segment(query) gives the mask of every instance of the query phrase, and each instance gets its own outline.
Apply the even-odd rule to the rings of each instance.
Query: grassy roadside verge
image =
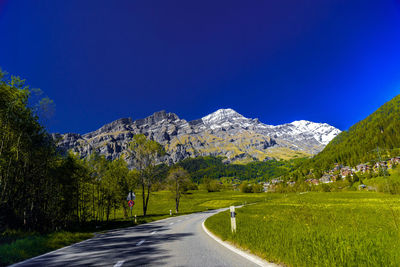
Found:
[[[400,266],[400,231],[399,227],[400,213],[400,197],[386,194],[363,192],[342,192],[338,193],[318,193],[278,195],[272,193],[266,202],[244,207],[237,210],[237,234],[230,233],[230,218],[228,212],[222,212],[207,219],[205,223],[206,227],[223,240],[227,240],[271,262],[279,263],[290,266]]]
[[[10,264],[21,261],[25,259],[40,255],[53,250],[93,237],[93,233],[85,233],[59,232],[42,235],[35,233],[28,234],[24,233],[25,237],[18,238],[13,242],[0,245],[0,250],[1,260],[0,265],[4,266]]]
[[[15,231],[10,231],[0,234],[0,266],[4,266],[37,256],[56,249],[93,237],[95,232],[104,232],[108,230],[119,228],[129,227],[134,225],[130,219],[125,219],[123,215],[123,210],[121,209],[111,216],[112,221],[94,224],[89,224],[83,227],[69,231],[56,232],[47,234],[31,233],[27,233]],[[214,209],[226,207],[232,205],[239,205],[245,203],[265,201],[266,193],[254,194],[244,194],[239,192],[227,191],[208,193],[205,191],[200,190],[198,191],[193,191],[183,197],[181,201],[180,210],[180,214],[172,214],[174,216]],[[137,224],[150,222],[170,217],[169,212],[170,210],[174,211],[175,204],[170,192],[164,191],[152,193],[149,206],[148,216],[143,217],[141,195],[137,194],[136,204],[133,210],[133,214],[137,214]]]

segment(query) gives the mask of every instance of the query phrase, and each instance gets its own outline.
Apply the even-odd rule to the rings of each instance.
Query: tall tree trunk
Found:
[[[151,185],[150,184],[147,186],[147,190],[146,203],[146,213],[147,211],[147,210],[149,199],[151,189]]]
[[[179,184],[177,180],[176,182],[176,198],[175,196],[176,204],[176,210],[175,210],[177,214],[179,211]]]
[[[122,202],[121,200],[124,214],[124,218],[128,218],[128,213],[126,205],[126,203],[123,199]]]
[[[111,208],[110,204],[111,206],[110,201],[108,198],[107,202],[106,211],[106,218],[107,222],[109,221],[109,217],[111,209]]]
[[[146,216],[147,207],[145,199],[146,199],[145,190],[145,185],[146,184],[142,183],[142,192],[143,208],[143,216]]]
[[[92,189],[92,219],[95,219],[95,214],[96,216],[95,211],[95,186],[93,183],[92,187],[93,191]]]

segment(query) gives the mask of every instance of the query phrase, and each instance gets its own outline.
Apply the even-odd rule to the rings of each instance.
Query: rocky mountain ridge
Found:
[[[274,126],[261,123],[258,119],[249,119],[231,109],[221,109],[198,120],[188,121],[179,118],[176,114],[163,111],[156,112],[151,116],[133,121],[129,118],[123,118],[107,124],[95,131],[82,135],[73,133],[61,134],[53,134],[53,138],[58,139],[58,146],[64,150],[71,150],[78,153],[84,158],[94,152],[104,155],[109,159],[114,159],[119,157],[123,154],[134,135],[142,133],[165,146],[168,155],[165,160],[170,164],[177,162],[185,158],[208,155],[223,156],[230,162],[244,162],[256,160],[267,160],[273,158],[288,158],[312,155],[321,151],[340,131],[336,128],[325,123],[317,123],[306,121],[300,121]]]

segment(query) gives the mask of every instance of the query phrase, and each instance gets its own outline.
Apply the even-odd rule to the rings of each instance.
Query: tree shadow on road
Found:
[[[91,239],[71,246],[27,262],[17,266],[112,266],[119,261],[125,261],[124,266],[132,266],[155,265],[162,266],[170,256],[168,250],[161,248],[160,244],[176,241],[192,235],[192,233],[168,233],[169,227],[156,225],[140,225],[135,227],[112,231],[107,233],[98,235]]]

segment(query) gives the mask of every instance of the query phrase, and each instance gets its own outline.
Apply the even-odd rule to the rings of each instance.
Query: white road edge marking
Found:
[[[150,234],[153,235],[157,233],[157,231],[154,231]]]
[[[118,261],[113,267],[121,267],[125,261],[123,259],[122,261]]]
[[[139,246],[145,242],[145,240],[143,240],[139,241],[136,245],[137,246]]]
[[[175,223],[172,222],[168,225],[173,225]]]
[[[178,220],[178,222],[181,222],[183,220]]]
[[[235,247],[223,241],[219,238],[213,234],[204,226],[205,219],[202,223],[202,227],[205,232],[213,239],[223,246],[232,251],[236,253],[254,263],[260,266],[267,267],[278,267],[279,265],[272,263],[266,261],[261,258],[246,252]]]

